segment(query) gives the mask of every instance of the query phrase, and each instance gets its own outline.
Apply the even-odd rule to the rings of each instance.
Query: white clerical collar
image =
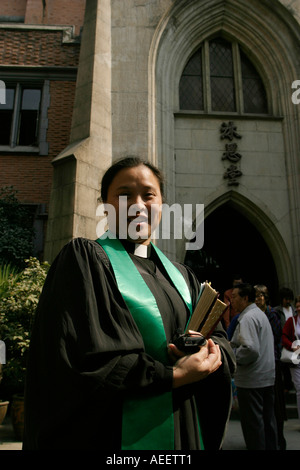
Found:
[[[135,243],[133,254],[140,257],[144,258],[148,258],[150,253],[151,246],[150,245],[136,244]]]
[[[121,241],[124,247],[128,253],[135,255],[142,258],[149,258],[151,253],[151,244],[146,245],[137,243],[133,243],[126,240],[121,239],[120,241]]]

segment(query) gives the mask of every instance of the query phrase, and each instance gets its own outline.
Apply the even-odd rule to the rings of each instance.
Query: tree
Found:
[[[16,196],[16,192],[12,186],[0,188],[0,264],[10,264],[24,269],[24,260],[33,255],[33,245],[34,235],[32,215],[30,210],[19,202]]]
[[[25,260],[26,268],[21,272],[17,274],[11,274],[5,282],[5,288],[0,297],[0,339],[6,344],[6,364],[3,365],[3,377],[1,394],[6,394],[8,398],[14,393],[23,393],[26,368],[27,356],[30,340],[32,325],[36,309],[49,267],[47,262],[40,263],[36,258],[32,258]]]

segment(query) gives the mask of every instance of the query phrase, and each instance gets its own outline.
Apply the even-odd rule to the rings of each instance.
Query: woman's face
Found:
[[[265,297],[262,293],[258,292],[257,294],[256,292],[255,302],[258,308],[259,308],[264,311],[266,308],[266,302]]]
[[[110,230],[118,235],[122,239],[126,239],[137,243],[150,244],[151,234],[159,224],[161,216],[162,197],[160,189],[160,184],[154,173],[146,165],[140,165],[132,168],[125,168],[119,171],[112,181],[108,189],[107,200],[105,203],[105,207],[108,214],[108,223]]]

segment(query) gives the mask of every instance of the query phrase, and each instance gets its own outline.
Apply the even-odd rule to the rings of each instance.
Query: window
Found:
[[[193,56],[188,63],[185,68],[181,78],[180,85],[180,109],[189,109],[193,110],[202,109],[204,105],[203,100],[202,67],[202,62],[201,58],[202,52],[200,48]]]
[[[205,41],[187,63],[181,77],[179,87],[179,104],[181,110],[197,110],[207,112],[232,112],[245,113],[268,114],[268,109],[265,88],[259,75],[254,66],[236,43],[232,43],[221,38],[216,38],[210,41]]]
[[[210,69],[211,104],[212,110],[215,111],[236,111],[235,95],[233,69],[233,60],[231,47],[230,43],[220,40],[210,41],[209,47]]]
[[[0,104],[0,150],[7,151],[38,151],[45,154],[45,142],[42,143],[43,151],[40,151],[43,130],[41,125],[43,114],[48,111],[42,108],[42,98],[45,85],[37,85],[16,83],[7,85],[5,92],[6,97],[5,104]]]
[[[241,52],[240,54],[241,58],[242,77],[244,105],[244,113],[254,113],[267,112],[266,94],[264,88],[263,84],[261,80],[254,67],[247,57]]]

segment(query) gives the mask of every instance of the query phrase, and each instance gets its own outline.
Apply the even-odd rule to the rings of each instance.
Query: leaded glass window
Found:
[[[215,38],[209,41],[205,41],[189,60],[184,68],[179,85],[179,105],[181,110],[195,110],[207,112],[230,112],[264,114],[268,113],[267,97],[263,81],[252,63],[236,43],[227,41],[222,38]]]
[[[268,113],[267,104],[267,99],[265,90],[261,79],[255,68],[245,54],[240,52],[241,60],[242,78],[243,90],[244,113]]]
[[[199,110],[203,110],[203,95],[202,72],[202,53],[200,48],[191,58],[188,62],[181,77],[180,84],[180,108],[183,109]]]
[[[231,44],[223,40],[215,40],[210,42],[209,47],[210,69],[211,97],[212,111],[236,111],[235,100],[232,49]]]

